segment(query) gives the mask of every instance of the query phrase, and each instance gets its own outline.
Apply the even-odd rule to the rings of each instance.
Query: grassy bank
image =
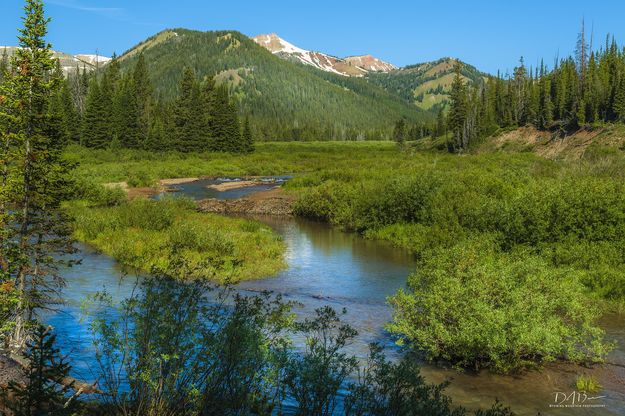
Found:
[[[390,328],[404,342],[409,343],[432,359],[450,361],[462,367],[489,368],[506,373],[560,359],[584,363],[601,361],[612,346],[604,341],[603,332],[596,323],[603,306],[621,305],[625,296],[625,159],[622,150],[593,148],[577,159],[565,158],[548,159],[530,152],[482,152],[478,154],[452,155],[439,151],[406,146],[400,151],[393,143],[262,143],[254,155],[240,156],[207,153],[196,155],[95,152],[77,148],[74,157],[83,161],[79,173],[100,182],[130,181],[144,186],[160,178],[194,176],[295,174],[286,186],[297,198],[295,214],[320,220],[371,238],[387,240],[413,251],[419,262],[416,273],[409,278],[407,288],[391,299],[396,314]],[[141,254],[149,259],[150,249]]]
[[[332,142],[288,143],[256,143],[256,152],[248,155],[235,155],[211,152],[187,154],[175,152],[157,153],[135,150],[94,150],[71,145],[67,152],[68,159],[80,163],[75,175],[80,178],[88,178],[95,183],[127,182],[133,187],[150,186],[160,179],[209,176],[280,175],[295,173],[313,172],[358,163],[365,165],[375,164],[377,159],[381,157],[388,161],[398,156],[395,145],[389,142]]]
[[[68,208],[75,220],[75,238],[87,243],[118,260],[121,264],[145,271],[156,269],[167,271],[174,276],[180,277],[179,264],[185,264],[193,272],[191,277],[206,278],[220,282],[260,278],[274,275],[285,266],[283,258],[284,245],[280,238],[268,227],[258,222],[197,213],[193,202],[179,199],[161,201],[137,200],[107,207],[88,207],[85,203],[74,202]]]

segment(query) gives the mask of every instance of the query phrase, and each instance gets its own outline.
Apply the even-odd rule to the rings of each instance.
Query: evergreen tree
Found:
[[[13,350],[22,351],[25,346],[28,326],[35,321],[35,311],[51,300],[62,281],[57,269],[62,255],[73,252],[69,229],[64,213],[60,208],[61,202],[69,197],[71,190],[70,175],[71,165],[62,157],[63,145],[57,123],[53,122],[48,112],[51,100],[61,82],[55,74],[55,62],[52,58],[51,47],[45,40],[49,19],[45,18],[42,0],[26,0],[24,26],[19,32],[19,46],[11,60],[11,71],[0,87],[0,116],[2,144],[0,159],[4,161],[0,197],[1,215],[0,262],[3,278],[11,280],[17,292],[18,301],[10,344]]]
[[[229,101],[227,108],[227,127],[226,146],[223,150],[233,153],[240,153],[245,151],[245,146],[244,148],[241,132],[241,128],[238,116],[238,110],[236,105],[233,101]]]
[[[202,84],[201,99],[204,112],[203,123],[203,129],[208,140],[205,143],[207,149],[215,150],[216,146],[215,142],[216,120],[215,120],[217,108],[217,93],[214,79],[212,76],[208,76]]]
[[[57,88],[51,93],[49,101],[47,113],[49,118],[50,127],[49,128],[49,133],[53,136],[52,140],[58,140],[65,146],[69,141],[67,129],[67,122],[65,119],[65,112],[62,100],[62,88]],[[63,75],[60,63],[57,59],[55,62],[55,67],[52,77],[62,84],[63,82]]]
[[[163,103],[158,100],[154,100],[152,107],[152,112],[151,121],[148,139],[145,145],[146,149],[154,151],[162,151],[173,150],[175,146],[171,132],[175,132],[175,127],[173,123],[174,118],[172,114],[171,106]]]
[[[143,132],[141,128],[139,115],[140,109],[138,105],[134,79],[132,76],[125,76],[122,80],[116,96],[115,105],[115,128],[117,140],[122,147],[129,148],[138,148],[143,146]]]
[[[110,107],[106,108],[109,103],[103,96],[98,80],[95,78],[90,82],[89,91],[86,100],[85,114],[83,118],[82,139],[81,143],[88,147],[97,148],[106,148],[111,145],[112,137],[112,126],[110,114]]]
[[[140,53],[139,57],[135,66],[133,74],[133,82],[137,111],[137,116],[139,131],[139,142],[144,143],[148,140],[151,122],[151,117],[153,101],[153,89],[150,81],[148,68],[143,53]]]
[[[452,136],[451,140],[448,144],[449,151],[458,151],[466,148],[464,129],[467,116],[467,95],[465,83],[462,78],[460,62],[456,62],[454,79],[452,83],[450,95],[451,102],[448,120],[448,125]]]
[[[620,81],[615,95],[614,106],[613,110],[617,117],[620,122],[625,122],[625,74],[623,74]]]
[[[544,65],[541,61],[540,79],[539,84],[538,119],[536,126],[543,129],[551,125],[553,118],[553,107],[551,99],[551,84],[549,79],[546,74]]]
[[[180,93],[174,107],[174,114],[175,136],[176,149],[185,152],[190,152],[206,150],[202,145],[207,141],[204,139],[206,132],[203,131],[203,121],[199,86],[194,71],[187,67],[184,71],[180,86]]]
[[[212,133],[214,138],[212,150],[217,151],[234,152],[234,153],[242,151],[240,129],[236,107],[230,100],[228,92],[225,86],[216,87],[215,93],[213,123],[213,128]]]
[[[394,141],[400,145],[403,145],[406,139],[406,121],[403,117],[396,122],[393,133],[393,137]]]
[[[3,82],[6,73],[9,68],[9,62],[8,55],[6,47],[3,50],[2,56],[0,58],[0,83]]]
[[[254,144],[254,140],[251,128],[250,126],[249,117],[246,117],[245,121],[242,135],[243,145],[243,150],[241,150],[245,153],[251,153],[255,151]]]
[[[56,336],[50,333],[49,329],[39,326],[34,332],[25,354],[28,365],[26,372],[27,383],[24,387],[14,382],[9,382],[8,391],[13,396],[12,400],[7,401],[10,409],[15,416],[36,416],[51,415],[55,416],[72,415],[77,409],[77,402],[69,395],[71,386],[64,386],[64,379],[69,376],[70,366],[63,358],[55,345]]]
[[[523,125],[528,121],[527,112],[527,94],[526,90],[527,84],[527,73],[524,62],[523,57],[521,57],[518,66],[514,69],[513,88],[513,122],[518,125]]]
[[[437,113],[436,132],[435,136],[437,137],[441,137],[445,135],[446,133],[446,121],[443,107],[441,107]]]
[[[586,106],[585,102],[582,98],[578,103],[577,105],[576,120],[578,126],[581,127],[585,125],[586,125]]]

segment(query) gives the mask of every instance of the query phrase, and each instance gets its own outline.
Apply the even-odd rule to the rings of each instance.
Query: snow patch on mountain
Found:
[[[320,52],[310,51],[300,48],[281,38],[276,33],[255,36],[253,40],[258,44],[262,46],[274,54],[283,58],[297,61],[324,71],[346,76],[355,76],[360,77],[365,75],[370,72],[388,72],[397,68],[393,65],[368,55],[357,57],[339,58]]]
[[[112,60],[111,58],[99,55],[91,54],[78,54],[80,55],[75,55],[75,58],[88,63],[92,65],[99,64],[105,64],[111,61]]]
[[[51,51],[53,59],[58,59],[62,69],[65,74],[74,73],[78,70],[86,69],[87,71],[91,71],[95,70],[97,66],[103,66],[110,62],[111,58],[98,55],[81,54],[77,55],[71,55],[63,52],[55,51]],[[5,52],[10,57],[17,50],[21,47],[9,46],[0,46],[0,59]]]

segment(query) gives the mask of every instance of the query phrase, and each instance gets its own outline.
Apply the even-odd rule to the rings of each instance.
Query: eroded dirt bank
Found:
[[[282,188],[277,187],[264,191],[259,191],[245,198],[227,200],[209,199],[198,201],[198,209],[202,212],[206,212],[224,214],[243,214],[291,216],[293,213],[293,205],[296,198],[292,195],[287,194]]]

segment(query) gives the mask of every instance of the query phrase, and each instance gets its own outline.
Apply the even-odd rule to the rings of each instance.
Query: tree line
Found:
[[[588,43],[583,25],[577,43],[575,56],[557,60],[553,70],[549,70],[543,62],[536,68],[527,68],[522,57],[511,75],[491,77],[475,86],[469,85],[463,80],[461,63],[456,64],[454,80],[451,89],[451,102],[446,118],[446,130],[438,133],[449,133],[448,148],[451,152],[465,151],[481,139],[490,135],[501,128],[511,128],[529,125],[542,130],[551,130],[562,134],[602,123],[625,122],[625,49],[619,47],[613,36],[606,37],[605,45],[595,51]]]
[[[150,80],[148,67],[144,57],[140,55],[133,68],[125,72],[121,71],[119,61],[116,57],[99,73],[91,74],[84,70],[78,70],[64,78],[57,63],[57,78],[61,79],[61,86],[51,98],[50,111],[57,119],[65,143],[77,143],[90,148],[122,148],[161,151],[175,150],[185,152],[220,151],[239,153],[248,153],[254,151],[254,141],[251,127],[248,118],[241,122],[236,104],[230,97],[226,86],[216,84],[212,76],[199,81],[191,68],[184,69],[178,95],[173,100],[165,101],[156,96]]]

